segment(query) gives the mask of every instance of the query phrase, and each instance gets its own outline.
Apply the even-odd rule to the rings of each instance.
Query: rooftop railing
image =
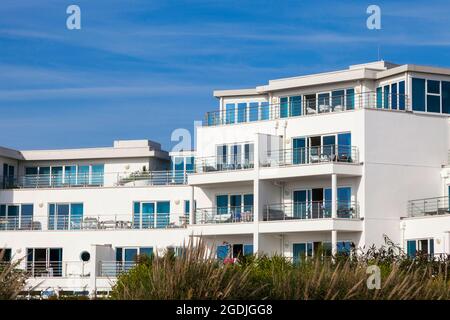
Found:
[[[284,149],[272,151],[268,151],[265,156],[261,157],[260,164],[263,167],[276,167],[311,164],[326,163],[350,163],[355,164],[359,163],[358,149],[356,146],[338,145],[324,145],[326,146],[309,147],[289,149]]]
[[[171,185],[181,185],[187,183],[187,175],[182,171],[149,171],[147,172],[121,173],[106,173],[93,175],[91,174],[41,174],[25,175],[17,177],[0,177],[0,188],[6,189],[21,188],[69,188],[121,186],[129,187]]]
[[[297,220],[332,219],[332,201],[311,201],[309,202],[295,202],[288,204],[274,204],[266,205],[264,209],[263,219],[264,221]],[[359,219],[359,210],[358,203],[354,201],[337,201],[337,218],[344,219]]]
[[[167,213],[158,213],[156,214],[143,214],[138,217],[134,217],[130,214],[126,215],[103,215],[93,216],[95,215],[73,216],[25,216],[20,217],[16,216],[8,217],[0,216],[0,231],[51,231],[55,230],[80,231],[107,230],[132,230],[155,229],[178,228],[182,228],[186,226],[188,222],[186,215],[179,215],[171,220],[171,214]],[[177,217],[179,221],[174,221]]]
[[[408,216],[411,217],[430,216],[443,215],[450,214],[449,199],[448,197],[436,197],[432,198],[428,198],[422,199],[412,200],[408,202]]]
[[[374,92],[367,92],[357,94],[336,96],[326,95],[320,95],[316,98],[310,99],[304,98],[301,100],[292,101],[284,103],[270,104],[266,102],[252,104],[251,102],[244,108],[237,107],[227,110],[224,106],[224,109],[215,111],[207,112],[203,121],[203,126],[213,126],[244,123],[311,115],[335,113],[352,110],[365,108],[378,109],[385,109],[403,111],[407,109],[408,103],[408,96],[401,94],[382,94]]]
[[[195,215],[197,224],[205,224],[228,223],[253,222],[253,206],[240,206],[238,207],[223,207],[201,208],[197,209]]]

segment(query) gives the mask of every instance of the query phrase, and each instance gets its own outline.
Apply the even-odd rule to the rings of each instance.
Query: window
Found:
[[[220,145],[216,146],[216,162],[217,170],[233,170],[246,169],[253,168],[254,162],[254,143],[239,143],[241,144]]]
[[[415,111],[425,111],[425,79],[413,78],[412,81],[412,109]]]
[[[246,122],[247,120],[247,103],[238,103],[237,106],[237,114],[238,112],[237,121],[239,123]]]
[[[0,225],[0,230],[32,230],[33,226],[33,204],[2,204],[0,207],[0,221],[2,222]]]
[[[74,230],[81,229],[83,218],[83,203],[62,203],[58,204],[52,203],[49,206],[49,211],[48,230]]]
[[[12,255],[12,250],[10,248],[6,248],[4,249],[0,249],[0,262],[7,262],[11,261]]]
[[[235,123],[235,104],[226,104],[225,108],[226,114],[226,124],[231,124]]]
[[[34,277],[62,277],[62,258],[63,248],[27,248],[27,271]]]
[[[232,221],[240,221],[244,218],[244,221],[252,221],[253,203],[253,194],[233,194],[231,195],[216,195],[216,213],[220,215],[221,214],[232,214]]]
[[[440,104],[441,102],[440,89],[440,81],[428,80],[426,81],[427,85],[427,112],[439,113],[441,112],[441,108]]]
[[[257,102],[250,102],[249,105],[249,121],[257,121],[259,118],[259,114],[258,116],[259,110],[259,103]]]
[[[398,84],[398,94],[399,110],[405,110],[405,104],[406,106],[405,99],[406,101],[405,92],[405,81],[400,81]]]
[[[450,114],[450,82],[442,81],[442,113],[449,114]]]
[[[99,164],[97,165],[70,165],[51,167],[25,167],[25,176],[23,180],[23,187],[53,187],[76,186],[84,186],[88,185],[99,186],[103,186],[104,164]]]
[[[355,106],[354,107],[355,99],[355,93],[354,89],[347,89],[346,92],[346,110],[353,110]]]
[[[434,254],[434,240],[433,238],[429,238],[427,239],[407,240],[407,254],[410,258],[414,258],[418,252],[422,254],[427,254],[431,256],[435,255]]]
[[[268,102],[261,102],[261,120],[269,120],[270,118],[270,106]]]
[[[133,268],[136,262],[137,262],[138,256],[146,256],[151,257],[153,254],[153,247],[116,247],[116,270],[107,270],[107,275],[114,276],[118,273],[127,271]]]
[[[382,93],[382,89],[381,87],[377,87],[376,92],[376,107],[378,108],[382,108],[383,106]]]
[[[170,201],[158,201],[156,202],[133,202],[133,228],[138,229],[165,228],[170,224]]]
[[[280,118],[285,118],[289,116],[289,112],[288,97],[283,97],[281,98],[280,99]]]
[[[396,110],[405,110],[405,81],[401,81],[393,83],[387,84],[383,86],[377,87],[376,92],[376,108],[380,108]]]
[[[217,246],[216,254],[217,258],[217,259],[223,261],[223,260],[228,258],[232,258],[236,259],[244,255],[253,255],[253,245],[251,244],[224,244]]]

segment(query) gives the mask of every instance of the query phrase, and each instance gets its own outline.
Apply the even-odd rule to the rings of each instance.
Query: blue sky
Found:
[[[235,1],[97,0],[1,0],[0,6],[0,145],[21,149],[108,146],[115,139],[151,139],[161,142],[167,150],[174,144],[169,139],[175,128],[193,129],[193,121],[202,119],[206,111],[216,110],[219,104],[212,96],[213,89],[244,88],[264,84],[270,79],[345,68],[349,65],[377,60],[379,45],[381,58],[387,61],[450,67],[450,7],[447,1],[344,1]],[[82,30],[66,30],[66,7],[75,3],[81,7]],[[382,12],[382,30],[366,29],[366,8],[371,4],[380,5]]]

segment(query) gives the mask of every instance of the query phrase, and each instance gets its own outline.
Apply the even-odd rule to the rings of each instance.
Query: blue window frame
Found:
[[[348,159],[350,163],[351,160],[352,162],[351,137],[351,133],[340,133],[342,134],[338,134],[338,156],[340,160],[343,159]]]
[[[300,116],[302,113],[301,96],[292,96],[294,97],[290,97],[290,108],[291,106],[290,115],[293,116]]]
[[[377,87],[376,90],[376,107],[378,108],[382,108],[383,106],[382,89],[381,87]]]
[[[270,118],[270,106],[268,102],[261,102],[261,104],[260,108],[261,112],[260,119],[263,120],[269,120]]]
[[[393,110],[397,110],[398,106],[398,94],[397,89],[398,91],[397,84],[398,83],[393,83],[391,86],[392,95],[391,96],[391,107]]]
[[[150,228],[154,228],[154,223],[155,203],[142,203],[142,208],[141,221],[142,225],[141,228],[145,229]]]
[[[254,251],[253,253],[253,245],[251,244],[244,244],[243,249],[243,254],[246,255],[253,255]]]
[[[304,138],[294,138],[293,141],[293,164],[302,164],[306,163],[306,158],[307,160],[306,153],[307,153],[306,146],[306,139]]]
[[[347,89],[346,92],[346,110],[353,110],[355,106],[354,107],[355,99],[355,90],[353,89]]]
[[[293,260],[294,264],[297,264],[301,262],[307,255],[307,248],[306,243],[294,243],[293,246]]]
[[[226,112],[226,124],[231,124],[235,123],[235,104],[226,104],[225,108]]]
[[[243,197],[244,207],[244,211],[247,212],[253,212],[253,204],[254,198],[253,194],[245,194]]]
[[[337,250],[338,254],[349,254],[351,251],[351,242],[349,241],[341,241],[337,242]]]
[[[89,173],[90,169],[89,165],[80,165],[79,167],[78,165],[77,180],[77,184],[80,185],[85,185],[89,184]]]
[[[405,99],[405,81],[400,81],[398,84],[398,94],[399,110],[405,110],[405,104],[406,106]]]
[[[387,85],[385,86],[384,87],[384,99],[383,106],[385,109],[389,109],[390,101],[390,87],[391,86]]]
[[[83,203],[50,203],[49,206],[49,230],[72,230],[81,228],[81,223],[83,219]]]
[[[217,259],[222,260],[223,260],[228,257],[229,251],[229,245],[221,245],[217,246]]]
[[[427,80],[427,92],[429,93],[436,94],[440,94],[440,81],[431,80]]]
[[[410,258],[414,258],[416,255],[417,248],[416,247],[416,240],[408,240],[407,243],[407,254]]]
[[[227,214],[228,212],[228,195],[217,195],[216,198],[216,200],[217,214]]]
[[[442,92],[441,96],[442,100],[442,113],[450,114],[450,82],[442,81]]]
[[[239,123],[246,122],[247,120],[247,103],[238,103],[237,106],[237,122]]]
[[[304,219],[308,217],[309,215],[309,209],[310,209],[307,202],[311,199],[311,190],[296,190],[293,194],[293,202],[294,200],[293,209],[293,216],[296,218]]]
[[[320,106],[327,108],[330,106],[330,93],[322,93],[318,95],[317,101],[318,100],[319,111],[321,110]]]
[[[158,201],[157,204],[156,228],[166,228],[170,223],[170,201]]]
[[[440,104],[441,100],[440,96],[434,95],[427,95],[427,112],[440,113]]]
[[[60,167],[53,167],[51,168],[52,180],[52,185],[55,186],[62,186],[63,178],[63,168],[62,166]]]
[[[151,247],[140,247],[139,250],[139,254],[141,255],[145,255],[151,257],[153,254],[153,248]]]
[[[257,102],[250,102],[249,105],[249,121],[257,121],[259,118],[259,103]]]
[[[333,90],[331,94],[332,98],[332,105],[333,109],[337,106],[344,106],[345,98],[345,91],[343,90],[335,90],[334,92]]]
[[[330,157],[330,161],[333,154],[334,156],[335,152],[336,136],[334,135],[330,135],[332,136],[324,136],[323,139],[322,149],[323,154],[324,154]]]
[[[289,117],[289,108],[288,97],[283,97],[281,98],[280,99],[280,118],[284,118]]]
[[[64,184],[71,186],[76,184],[76,166],[65,166],[64,169]]]
[[[230,209],[232,214],[239,217],[241,213],[242,209],[242,196],[240,195],[230,195]]]
[[[415,111],[425,111],[425,79],[416,78],[412,78],[412,109]]]
[[[81,203],[72,203],[70,207],[70,219],[71,229],[81,229],[82,225],[83,217],[83,204]]]
[[[92,165],[91,169],[92,171],[91,180],[91,184],[97,186],[102,186],[104,182],[104,164],[100,164],[96,165]]]

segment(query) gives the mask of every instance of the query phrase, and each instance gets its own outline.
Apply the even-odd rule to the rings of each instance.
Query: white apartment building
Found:
[[[450,254],[450,210],[448,201],[450,181],[449,153],[450,145],[450,69],[411,65],[399,65],[379,61],[351,66],[345,70],[274,80],[256,88],[214,91],[220,105],[217,111],[207,112],[202,126],[197,128],[196,150],[168,154],[158,143],[146,140],[116,141],[111,148],[23,151],[0,148],[0,246],[7,249],[4,259],[22,259],[21,266],[30,272],[29,288],[92,292],[109,290],[118,273],[131,267],[137,255],[172,250],[178,255],[184,243],[202,236],[219,259],[253,253],[285,256],[296,260],[301,255],[312,256],[322,247],[331,254],[357,247],[382,246],[386,235],[411,255],[423,251],[433,255]]]

